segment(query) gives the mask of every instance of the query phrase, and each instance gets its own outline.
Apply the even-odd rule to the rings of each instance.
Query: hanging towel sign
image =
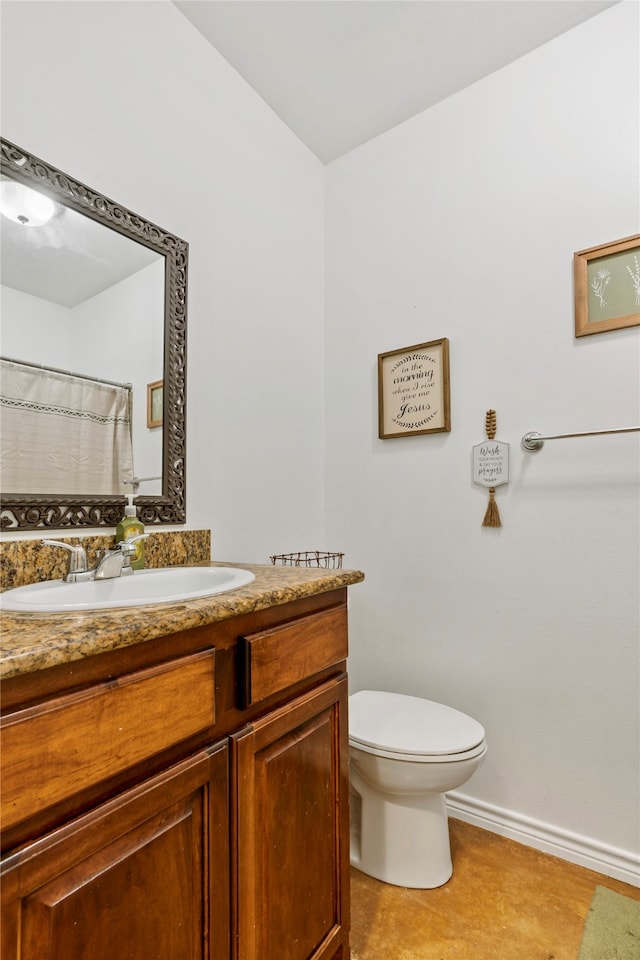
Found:
[[[490,488],[509,482],[509,444],[494,440],[488,440],[473,447],[473,477],[474,483]]]
[[[476,444],[473,448],[473,482],[482,486],[489,488],[489,502],[482,526],[500,527],[501,523],[498,509],[494,496],[496,486],[509,482],[509,444],[495,440],[496,424],[496,413],[493,409],[486,412],[485,422],[488,439],[482,443]]]

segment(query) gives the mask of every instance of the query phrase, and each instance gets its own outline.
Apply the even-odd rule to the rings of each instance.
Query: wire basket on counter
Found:
[[[270,557],[272,564],[288,565],[298,567],[318,567],[334,569],[341,569],[344,554],[340,552],[316,551],[302,551],[277,555],[273,555]]]

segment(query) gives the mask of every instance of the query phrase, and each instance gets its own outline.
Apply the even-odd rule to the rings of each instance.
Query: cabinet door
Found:
[[[229,960],[228,748],[226,743],[199,753],[11,855],[2,867],[2,958],[8,960]]]
[[[238,732],[232,739],[232,809],[236,811],[234,831],[237,846],[234,921],[237,932],[237,953],[233,960],[344,960],[348,958],[349,903],[347,681],[345,676],[326,684]]]

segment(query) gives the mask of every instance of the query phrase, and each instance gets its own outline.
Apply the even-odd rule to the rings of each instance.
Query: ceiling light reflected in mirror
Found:
[[[8,179],[3,179],[0,183],[0,213],[10,220],[23,226],[33,227],[42,226],[49,222],[61,209],[54,201],[25,185]]]

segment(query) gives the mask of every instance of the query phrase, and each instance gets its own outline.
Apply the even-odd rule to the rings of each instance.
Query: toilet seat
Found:
[[[473,758],[482,754],[486,749],[484,728],[476,720],[457,710],[439,703],[407,695],[380,691],[361,691],[349,696],[349,742],[353,747],[378,756],[413,762],[454,762]]]

